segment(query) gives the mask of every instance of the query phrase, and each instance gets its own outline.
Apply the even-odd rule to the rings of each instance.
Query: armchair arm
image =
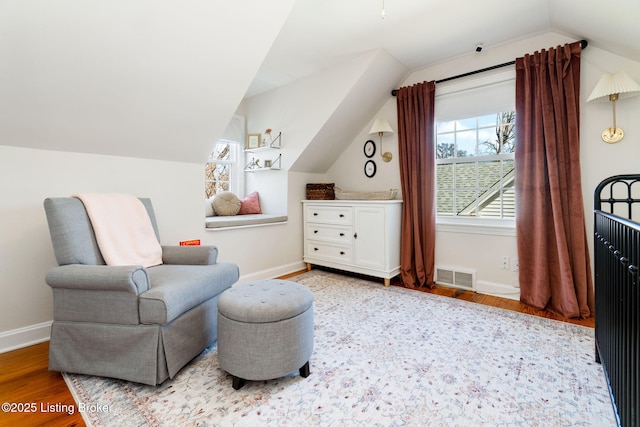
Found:
[[[164,264],[195,265],[211,265],[216,264],[217,260],[218,250],[216,246],[162,246],[163,253],[162,256]]]
[[[149,282],[147,271],[140,265],[128,266],[83,265],[77,264],[72,264],[52,268],[46,275],[46,283],[53,288],[58,288],[92,290],[108,290],[129,292],[138,295],[149,289]]]

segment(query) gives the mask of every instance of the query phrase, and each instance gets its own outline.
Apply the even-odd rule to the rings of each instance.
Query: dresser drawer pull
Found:
[[[340,255],[345,255],[345,252],[344,251],[340,251]]]
[[[313,216],[318,216],[318,214],[319,213],[315,212],[314,211]]]
[[[340,218],[344,218],[345,215],[344,214],[340,214],[339,216]]]
[[[314,234],[317,234],[318,232],[318,230],[314,230]]]
[[[344,237],[345,234],[343,233],[338,234],[341,236],[339,237]]]
[[[358,236],[356,232],[354,235],[355,240],[356,239],[357,239]]]
[[[319,249],[318,248],[314,248],[314,251],[318,251]]]

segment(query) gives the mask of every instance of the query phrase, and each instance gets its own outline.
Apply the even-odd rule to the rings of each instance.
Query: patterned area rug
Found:
[[[297,375],[270,381],[250,382],[238,391],[232,389],[230,378],[219,369],[215,346],[203,352],[174,378],[157,387],[95,377],[64,374],[78,403],[91,410],[83,413],[88,424],[94,426],[458,426],[616,426],[602,367],[595,362],[593,329],[396,287],[386,288],[380,283],[318,270],[312,271],[291,279],[307,285],[314,292],[315,346],[311,362],[311,375],[305,379]]]

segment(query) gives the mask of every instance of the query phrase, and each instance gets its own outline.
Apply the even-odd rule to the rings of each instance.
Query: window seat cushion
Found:
[[[247,215],[224,216],[218,216],[206,217],[205,221],[207,229],[212,229],[236,227],[253,226],[274,223],[286,222],[288,218],[287,215],[267,214],[245,214]]]

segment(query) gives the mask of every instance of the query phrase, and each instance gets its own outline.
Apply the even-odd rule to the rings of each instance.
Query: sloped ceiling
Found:
[[[340,99],[331,109],[331,113],[312,136],[310,142],[299,155],[289,170],[295,171],[317,173],[325,173],[344,151],[347,146],[346,142],[352,141],[360,130],[389,98],[388,88],[397,86],[407,75],[408,70],[382,49],[366,54],[368,61],[367,65],[357,76],[351,72],[352,79],[347,90],[342,91]],[[324,91],[329,90],[333,86],[326,85]]]
[[[215,139],[223,133],[296,0],[261,2],[246,0],[89,0],[3,0],[0,6],[0,144],[65,151],[94,153],[204,163]]]
[[[355,59],[364,53],[381,49],[411,71],[473,52],[477,43],[484,43],[485,49],[552,30],[640,62],[640,26],[636,22],[640,12],[639,0],[458,0],[385,0],[387,17],[380,19],[382,0],[281,0],[274,2],[247,0],[2,0],[0,8],[0,144],[26,147],[204,163],[214,140],[220,136],[243,98],[248,98]],[[327,120],[317,139],[332,132],[334,124],[345,134],[344,124]],[[353,90],[352,97],[364,96],[361,90]],[[388,88],[378,88],[388,96]]]
[[[578,40],[586,39],[591,45],[640,62],[640,26],[637,21],[640,16],[640,1],[636,0],[481,0],[388,0],[384,1],[386,17],[381,19],[382,0],[297,0],[289,18],[275,42],[247,94],[249,96],[277,87],[348,60],[372,49],[383,49],[412,71],[474,52],[477,44],[482,42],[485,51],[499,45],[547,32],[555,32]]]

